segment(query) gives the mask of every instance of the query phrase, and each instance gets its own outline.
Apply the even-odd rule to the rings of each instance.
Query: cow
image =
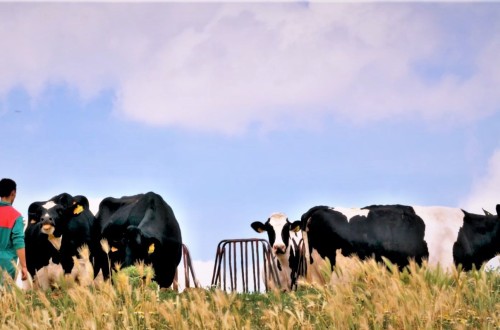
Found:
[[[267,232],[269,242],[272,248],[272,252],[277,262],[278,273],[281,286],[285,290],[293,290],[297,284],[297,279],[299,275],[304,275],[304,273],[299,267],[301,255],[300,250],[300,246],[302,239],[302,234],[300,231],[300,221],[290,222],[285,214],[281,213],[272,213],[265,223],[258,221],[251,223],[251,227],[258,233]]]
[[[181,258],[182,250],[182,240],[180,228],[173,211],[160,195],[152,192],[118,198],[108,197],[102,200],[99,206],[99,210],[96,216],[96,228],[101,239],[107,241],[107,249],[100,254],[99,261],[94,272],[102,271],[105,279],[109,278],[111,267],[118,264],[122,267],[130,266],[141,261],[152,266],[155,273],[155,281],[163,288],[170,287],[174,279],[176,270]]]
[[[28,209],[28,225],[25,232],[25,238],[27,265],[28,270],[32,276],[36,275],[37,271],[50,264],[60,265],[66,274],[71,274],[74,264],[74,257],[79,257],[78,249],[87,245],[92,252],[97,244],[92,236],[95,217],[90,210],[87,198],[81,195],[73,197],[65,192],[43,202],[33,202]]]
[[[25,232],[25,243],[27,267],[30,274],[34,277],[37,270],[49,265],[49,259],[58,264],[60,259],[59,252],[61,241],[61,235],[59,231],[56,231],[56,224],[63,215],[65,208],[71,205],[72,196],[66,193],[61,194],[53,197],[47,201],[31,203],[28,209],[28,223]]]
[[[78,251],[83,247],[88,247],[90,255],[84,259],[88,259],[92,263],[96,252],[100,247],[98,238],[93,236],[94,232],[95,215],[90,211],[88,199],[85,196],[77,195],[73,199],[71,204],[64,211],[62,216],[56,226],[62,235],[60,253],[61,264],[66,274],[71,273],[75,262],[75,258],[80,257],[84,258]]]
[[[425,207],[398,205],[373,205],[359,209],[334,208],[326,206],[315,206],[302,215],[301,222],[308,263],[315,263],[314,256],[330,259],[332,270],[336,262],[336,251],[340,250],[344,256],[356,255],[361,259],[372,257],[379,261],[384,257],[401,268],[409,264],[410,258],[420,265],[426,259],[431,266],[440,266],[445,269],[460,265],[464,270],[479,269],[484,262],[494,257],[500,250],[500,206],[497,204],[497,215],[475,215],[459,209],[444,207]]]

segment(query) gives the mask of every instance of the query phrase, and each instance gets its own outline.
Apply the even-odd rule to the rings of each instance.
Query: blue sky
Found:
[[[285,212],[292,221],[316,204],[357,207],[380,203],[395,203],[452,206],[478,212],[483,208],[493,211],[500,198],[500,3],[371,3],[355,4],[303,3],[186,3],[86,3],[0,3],[0,129],[2,134],[0,176],[14,178],[18,183],[17,208],[25,214],[31,201],[45,200],[61,192],[87,195],[95,205],[105,196],[117,197],[151,191],[159,193],[173,207],[194,260],[212,261],[217,243],[222,239],[257,237],[249,225],[254,220],[264,220],[273,212]]]

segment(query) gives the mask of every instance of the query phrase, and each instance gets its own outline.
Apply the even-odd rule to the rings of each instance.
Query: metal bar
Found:
[[[267,240],[259,239],[235,239],[231,240],[223,240],[218,244],[212,278],[212,285],[218,285],[221,289],[234,291],[240,289],[244,292],[249,292],[249,287],[250,275],[253,275],[254,282],[253,287],[253,291],[261,291],[261,270],[263,267],[265,288],[268,292],[269,288],[269,282],[274,282],[279,285],[279,278],[275,260],[272,256],[270,246]],[[238,268],[240,266],[242,286],[238,287]],[[252,273],[249,272],[249,244],[251,249],[251,261]],[[190,258],[186,257],[188,264],[188,268],[190,263]],[[227,276],[229,275],[229,283],[227,283]]]
[[[256,242],[250,242],[251,246],[252,258],[252,262],[253,268],[252,266],[253,272],[253,278],[254,285],[253,287],[255,292],[257,289],[257,283],[258,279],[256,277],[255,257],[254,243],[256,247],[258,243]]]

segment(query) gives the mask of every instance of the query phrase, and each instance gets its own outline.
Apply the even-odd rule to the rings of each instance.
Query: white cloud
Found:
[[[468,58],[457,60],[458,65],[466,64],[470,71],[463,75],[458,68],[436,73],[455,59],[446,52],[457,45],[447,39],[458,38],[444,22],[451,11],[467,20],[475,19],[480,27],[486,14],[499,16],[491,8],[467,7],[417,7],[407,4],[384,5],[376,4],[186,4],[155,3],[147,5],[125,4],[0,4],[0,34],[4,50],[0,56],[0,97],[15,87],[22,86],[36,99],[50,83],[66,83],[78,90],[83,99],[90,99],[106,88],[116,90],[115,111],[116,116],[155,125],[171,125],[196,130],[209,130],[227,133],[240,133],[253,124],[272,129],[285,120],[299,123],[318,114],[331,113],[353,121],[379,120],[396,116],[421,117],[433,121],[453,118],[466,122],[498,110],[500,77],[500,69],[491,66],[500,50],[499,28],[489,26],[486,33],[478,34]],[[418,65],[426,67],[431,73],[418,72]],[[429,81],[429,74],[438,76]]]
[[[475,213],[482,213],[483,208],[491,213],[495,214],[496,205],[500,203],[500,150],[497,150],[492,156],[489,161],[487,170],[484,177],[478,178],[473,185],[469,196],[463,201],[464,209]]]

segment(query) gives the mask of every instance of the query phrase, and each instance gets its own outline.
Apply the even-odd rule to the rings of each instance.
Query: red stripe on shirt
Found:
[[[16,220],[21,214],[11,206],[0,206],[0,226],[1,228],[5,228],[12,229],[14,225]]]

